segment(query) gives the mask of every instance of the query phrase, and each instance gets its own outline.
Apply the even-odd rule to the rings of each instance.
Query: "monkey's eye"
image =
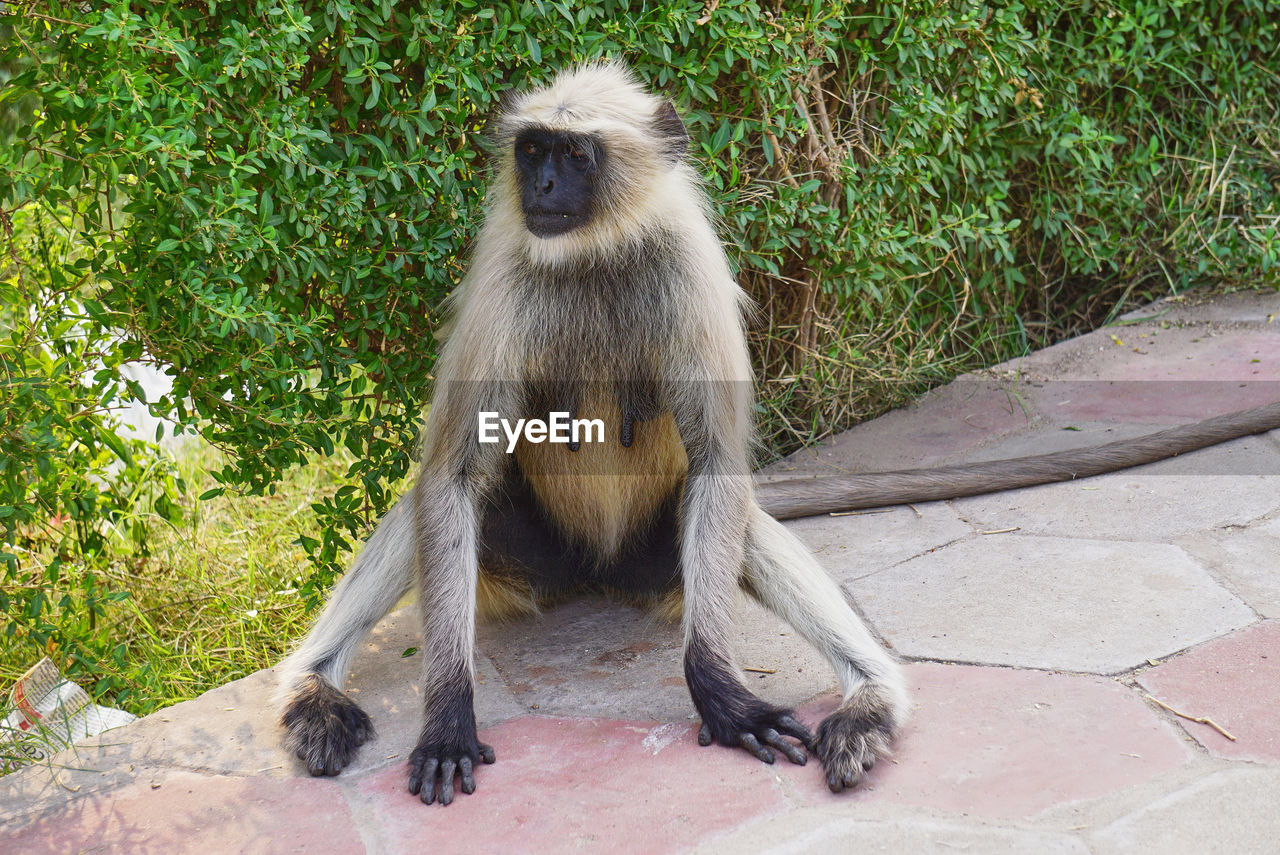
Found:
[[[586,159],[587,155],[585,151],[582,147],[575,145],[569,147],[568,153],[571,158],[576,161],[581,161]]]
[[[538,148],[534,142],[526,142],[521,148],[524,153],[531,156],[538,154]]]

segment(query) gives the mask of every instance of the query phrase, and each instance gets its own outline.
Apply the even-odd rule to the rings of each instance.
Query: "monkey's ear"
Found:
[[[656,110],[653,121],[653,127],[662,144],[663,152],[668,158],[674,161],[680,159],[687,153],[689,145],[689,137],[685,126],[674,105],[671,101],[664,101],[660,107]]]

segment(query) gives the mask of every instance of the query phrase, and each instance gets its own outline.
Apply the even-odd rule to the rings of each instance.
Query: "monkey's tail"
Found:
[[[827,513],[954,498],[1082,478],[1148,463],[1241,437],[1280,428],[1280,401],[1259,407],[1234,412],[1136,438],[1120,440],[1094,447],[1016,458],[939,467],[756,483],[756,497],[761,507],[776,519],[791,519]]]

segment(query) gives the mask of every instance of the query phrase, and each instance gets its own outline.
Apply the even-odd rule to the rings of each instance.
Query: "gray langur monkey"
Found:
[[[473,659],[476,616],[535,612],[539,604],[590,587],[682,611],[684,675],[702,721],[698,742],[742,747],[766,763],[779,752],[798,765],[816,753],[832,791],[854,786],[888,749],[909,707],[902,674],[807,548],[760,505],[750,471],[752,382],[742,318],[746,299],[732,276],[695,172],[687,161],[688,136],[673,105],[645,91],[622,65],[605,63],[582,66],[510,101],[496,120],[493,180],[470,271],[454,295],[424,434],[421,469],[412,490],[389,511],[334,592],[310,634],[283,665],[280,685],[286,743],[313,775],[337,774],[372,733],[371,719],[342,690],[352,655],[367,632],[409,592],[416,592],[422,616],[424,725],[409,762],[409,789],[425,802],[452,802],[456,777],[464,794],[475,792],[477,764],[494,762],[494,749],[478,741],[473,706]],[[752,695],[739,677],[729,639],[737,589],[744,589],[810,641],[834,667],[844,698],[813,734],[791,712]],[[547,442],[481,443],[477,424],[484,412],[508,418],[544,417],[554,411],[603,423],[603,441]],[[760,492],[790,516],[852,505],[848,492],[868,485],[836,485],[845,495],[806,500],[815,482],[760,486]]]
[[[688,135],[674,107],[643,89],[622,65],[582,66],[508,102],[494,123],[494,175],[470,270],[452,298],[451,319],[438,359],[434,395],[424,430],[421,468],[412,490],[384,518],[282,674],[286,742],[313,774],[336,774],[372,732],[370,718],[341,691],[354,650],[374,624],[412,589],[422,610],[425,722],[409,763],[409,788],[425,802],[453,800],[455,776],[471,794],[478,763],[494,761],[493,750],[478,740],[473,708],[473,650],[477,611],[526,611],[541,600],[590,586],[631,596],[681,597],[685,678],[702,721],[699,742],[743,747],[767,763],[778,753],[804,764],[806,746],[820,757],[833,790],[853,785],[886,751],[908,708],[904,678],[801,541],[756,505],[751,472],[753,389],[743,321],[746,298],[732,276],[695,171],[687,161]],[[790,713],[755,696],[744,686],[729,643],[738,587],[748,590],[824,653],[837,672],[844,700],[813,734]],[[553,411],[604,421],[604,441],[570,445],[521,441],[509,456],[504,444],[478,442],[478,414],[495,413],[512,420]]]

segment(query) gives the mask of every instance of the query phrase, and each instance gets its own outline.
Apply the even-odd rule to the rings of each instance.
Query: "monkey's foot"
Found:
[[[823,764],[828,785],[832,792],[838,792],[856,785],[881,757],[888,757],[891,752],[890,745],[897,729],[892,707],[870,684],[865,684],[844,701],[841,706],[819,724],[817,736],[811,747]]]
[[[312,674],[306,676],[292,695],[283,712],[281,722],[286,730],[285,746],[305,763],[311,776],[336,775],[351,762],[358,748],[374,735],[371,719],[356,703],[320,676]]]
[[[461,775],[461,792],[472,795],[476,788],[474,769],[477,762],[492,764],[496,758],[492,746],[476,741],[473,727],[470,736],[459,739],[431,740],[424,736],[412,753],[409,762],[409,792],[418,795],[424,804],[431,804],[438,797],[441,805],[448,805],[454,800],[454,775]]]
[[[792,711],[767,704],[743,690],[750,703],[732,705],[738,708],[732,712],[723,707],[705,712],[698,739],[700,745],[707,746],[714,741],[727,746],[740,746],[763,762],[772,764],[775,760],[774,749],[781,752],[793,763],[803,765],[808,761],[804,748],[811,744],[813,735],[806,726],[793,717]],[[801,745],[792,744],[786,737],[797,740]]]

